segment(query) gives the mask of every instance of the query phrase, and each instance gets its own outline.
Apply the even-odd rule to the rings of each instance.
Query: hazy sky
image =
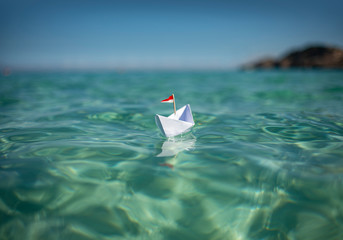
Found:
[[[56,68],[200,68],[222,68],[235,67],[242,63],[266,56],[279,56],[294,47],[302,47],[307,44],[318,43],[343,47],[343,0],[304,1],[284,0],[239,0],[235,1],[213,0],[204,1],[200,0],[147,1],[141,0],[112,1],[102,0],[0,0],[0,67],[43,69]]]

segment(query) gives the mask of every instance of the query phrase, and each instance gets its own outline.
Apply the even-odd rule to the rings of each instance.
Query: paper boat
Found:
[[[190,106],[189,103],[176,111],[176,114],[174,113],[167,117],[156,114],[155,119],[157,125],[161,131],[163,135],[167,137],[171,137],[176,136],[185,132],[189,131],[192,126],[194,126],[194,122]]]

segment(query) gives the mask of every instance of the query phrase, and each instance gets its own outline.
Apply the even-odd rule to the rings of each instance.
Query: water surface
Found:
[[[343,239],[343,72],[331,71],[292,71],[230,72],[132,72],[120,73],[110,72],[88,73],[16,73],[0,79],[0,239],[218,239]],[[177,106],[191,105],[196,125],[191,132],[172,139],[162,137],[154,121],[154,114],[169,115],[173,110],[172,104],[161,104],[171,93],[175,94]]]

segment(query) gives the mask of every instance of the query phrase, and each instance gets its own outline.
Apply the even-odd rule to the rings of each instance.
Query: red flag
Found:
[[[170,97],[161,101],[161,102],[166,103],[166,102],[171,103],[175,102],[174,101],[173,95],[170,96]]]

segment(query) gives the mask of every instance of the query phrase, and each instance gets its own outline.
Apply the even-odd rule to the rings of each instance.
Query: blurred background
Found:
[[[54,1],[32,0],[1,0],[0,5],[0,68],[10,70],[26,70],[107,69],[111,70],[140,69],[234,69],[248,62],[267,57],[279,57],[289,50],[310,45],[319,45],[343,47],[343,2],[339,0],[313,1],[296,0],[284,1],[258,0],[260,1],[234,0],[227,1],[221,0],[206,1],[200,0],[148,0],[144,1],[132,0],[121,1],[117,0],[67,0]]]

